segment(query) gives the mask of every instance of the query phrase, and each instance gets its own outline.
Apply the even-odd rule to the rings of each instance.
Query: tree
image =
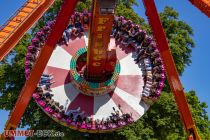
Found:
[[[174,10],[170,7],[165,7],[164,12],[160,13],[160,16],[164,30],[169,41],[169,45],[175,62],[177,70],[178,70],[179,74],[182,74],[186,65],[190,66],[189,65],[191,64],[191,60],[190,60],[192,49],[194,46],[194,42],[191,37],[193,35],[193,31],[191,27],[183,21],[180,21],[178,18],[179,14]]]
[[[138,121],[132,125],[128,126],[124,129],[119,131],[106,134],[89,134],[89,137],[94,140],[106,140],[110,139],[117,140],[121,139],[123,140],[130,139],[128,140],[147,139],[185,139],[186,134],[185,134],[182,123],[180,121],[179,115],[172,95],[168,88],[162,95],[159,101],[153,105],[147,113]],[[32,34],[26,34],[22,40],[18,44],[15,48],[4,61],[0,63],[0,109],[11,110],[25,81],[24,72],[24,61],[26,50],[26,46],[28,46],[31,38],[36,32],[40,30],[47,21],[55,18],[61,4],[62,0],[57,0],[53,7],[49,9],[47,13],[42,17],[32,30]],[[178,20],[178,13],[169,7],[166,7],[164,11],[160,15],[169,43],[177,68],[180,74],[184,71],[185,66],[191,63],[190,59],[192,48],[195,45],[190,35],[193,35],[192,29],[185,22]],[[33,99],[32,99],[23,117],[19,126],[22,127],[29,125],[31,129],[38,130],[43,129],[47,129],[59,131],[63,131],[66,137],[61,139],[85,139],[84,134],[67,128],[57,123],[48,117],[36,104]],[[191,91],[186,94],[192,113],[197,125],[202,138],[210,139],[210,123],[207,114],[205,110],[207,107],[205,103],[200,103],[199,100],[194,91]],[[149,27],[132,9],[132,5],[136,4],[136,0],[120,0],[116,11],[118,15],[122,15],[129,19],[133,20],[136,23],[140,24],[150,33]],[[77,11],[83,11],[83,9],[90,9],[90,0],[85,1],[87,2],[80,2],[77,7]],[[39,139],[37,138],[27,138],[30,139]]]
[[[132,134],[133,139],[152,139],[156,140],[160,139],[169,140],[173,139],[175,140],[179,139],[180,140],[184,140],[186,139],[186,135],[184,130],[183,125],[179,120],[180,120],[179,116],[172,93],[163,92],[160,98],[157,103],[153,105],[147,113],[136,123],[130,127],[128,127],[119,132],[119,134],[126,136],[129,140],[130,138],[129,134]],[[207,114],[205,110],[207,107],[205,103],[200,103],[199,100],[194,91],[189,91],[191,92],[186,93],[186,96],[192,113],[198,129],[199,133],[203,140],[204,139],[210,139],[210,123]]]

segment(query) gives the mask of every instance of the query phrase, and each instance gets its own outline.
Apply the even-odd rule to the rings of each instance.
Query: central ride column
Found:
[[[87,55],[87,76],[86,76],[89,81],[93,81],[98,82],[102,81],[106,78],[105,75],[105,69],[107,61],[108,55],[108,47],[110,40],[110,35],[112,30],[112,26],[114,18],[114,10],[116,5],[116,1],[114,0],[93,0],[93,7],[92,11],[93,15],[91,17],[91,22],[89,32],[89,41]]]

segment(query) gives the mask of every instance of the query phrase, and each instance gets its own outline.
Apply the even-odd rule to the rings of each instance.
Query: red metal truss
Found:
[[[108,53],[107,51],[108,49],[108,45],[110,41],[110,34],[112,29],[112,25],[114,18],[114,12],[112,13],[106,13],[102,14],[101,11],[102,4],[113,4],[111,3],[115,4],[115,2],[108,1],[100,2],[97,0],[93,0],[93,4],[92,9],[93,16],[91,17],[91,21],[95,21],[91,23],[89,31],[90,31],[89,36],[90,37],[88,45],[87,60],[87,73],[88,79],[96,80],[100,80],[99,81],[104,79],[104,74],[105,70],[104,70],[106,65]],[[113,5],[112,9],[113,8],[115,8],[115,5]],[[112,7],[105,7],[107,8],[111,8]]]
[[[210,18],[210,0],[190,0],[191,3],[199,9]]]
[[[197,132],[197,130],[190,111],[184,92],[183,88],[178,75],[174,61],[169,48],[168,44],[162,25],[155,5],[154,0],[143,0],[146,11],[146,15],[148,16],[148,19],[152,29],[154,37],[155,37],[157,44],[159,50],[164,63],[168,80],[172,91],[174,95],[177,106],[180,113],[181,118],[188,133],[188,134],[193,133],[194,137],[195,140],[200,140],[200,138]]]
[[[62,6],[61,10],[58,15],[55,24],[52,28],[52,30],[48,38],[45,46],[41,51],[39,56],[35,63],[35,64],[32,70],[29,78],[26,82],[21,92],[9,119],[6,125],[5,130],[12,130],[16,129],[23,114],[28,104],[37,85],[49,59],[54,49],[57,42],[62,35],[67,25],[68,25],[69,19],[73,13],[78,0],[65,0]]]
[[[0,61],[13,49],[18,42],[33,24],[43,15],[54,2],[56,0],[27,0],[23,5],[21,8],[16,11],[15,15],[12,16],[4,25],[0,27]]]

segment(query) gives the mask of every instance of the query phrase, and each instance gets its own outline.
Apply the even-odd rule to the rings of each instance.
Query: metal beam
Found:
[[[46,44],[41,51],[39,56],[37,59],[29,77],[24,86],[14,107],[10,117],[6,125],[5,130],[12,130],[16,129],[23,114],[32,96],[32,94],[37,86],[38,83],[43,72],[54,49],[57,42],[61,36],[62,36],[63,32],[67,26],[70,18],[74,11],[74,9],[78,1],[79,0],[65,0],[62,6],[61,10],[58,15],[55,24],[52,28],[52,30],[46,42]]]
[[[210,18],[210,0],[188,0],[196,7],[207,16]]]
[[[114,19],[115,1],[113,0],[108,0],[104,1],[98,0],[93,0],[93,4],[92,9],[93,16],[91,16],[91,22],[89,31],[90,31],[89,35],[89,39],[87,55],[87,78],[90,80],[96,81],[100,81],[104,79],[105,77],[105,70],[108,54],[108,47],[110,40],[110,36],[112,28],[113,21]]]
[[[25,2],[21,9],[17,10],[15,15],[10,18],[5,25],[6,26],[1,27],[0,32],[0,61],[10,52],[24,35],[33,25],[48,9],[54,2],[56,0],[41,0],[35,1],[31,0],[27,0],[26,4]]]
[[[174,95],[175,99],[181,118],[188,133],[189,134],[193,133],[194,137],[195,140],[200,140],[196,127],[194,122],[185,96],[183,88],[177,72],[175,64],[171,53],[169,47],[163,28],[160,19],[155,5],[154,0],[143,0],[146,11],[147,16],[153,32],[153,34],[156,40],[157,44],[159,50],[165,66],[167,76],[170,86],[171,89]]]

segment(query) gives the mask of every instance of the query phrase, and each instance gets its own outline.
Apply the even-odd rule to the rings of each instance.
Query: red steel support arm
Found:
[[[190,111],[186,98],[184,94],[184,91],[178,75],[174,61],[169,48],[168,44],[158,13],[155,5],[154,0],[143,0],[146,11],[147,16],[153,32],[153,34],[156,40],[158,48],[160,51],[161,57],[163,58],[163,62],[165,66],[166,72],[170,86],[175,98],[175,100],[183,122],[185,127],[188,134],[193,133],[194,137],[195,140],[200,140],[200,138],[197,132],[197,130]]]
[[[89,41],[87,55],[87,76],[89,80],[100,81],[104,79],[105,77],[105,70],[107,59],[109,53],[108,51],[108,47],[110,40],[110,34],[112,29],[112,25],[114,18],[115,0],[109,0],[103,1],[97,0],[93,0],[93,4],[92,9],[93,16],[91,18],[90,32],[89,35],[90,36]],[[109,13],[105,12],[103,14],[101,9],[106,9],[104,8],[113,10],[113,12]]]
[[[45,46],[41,51],[39,56],[32,70],[29,78],[26,82],[21,92],[9,119],[6,125],[5,130],[16,129],[22,116],[25,111],[26,108],[37,85],[51,55],[59,38],[62,36],[63,32],[68,24],[70,16],[73,14],[75,6],[76,6],[78,0],[65,0],[62,6],[62,8],[57,17],[56,23],[55,24],[52,28],[52,30],[49,36]]]
[[[188,0],[202,12],[210,18],[210,0]]]

